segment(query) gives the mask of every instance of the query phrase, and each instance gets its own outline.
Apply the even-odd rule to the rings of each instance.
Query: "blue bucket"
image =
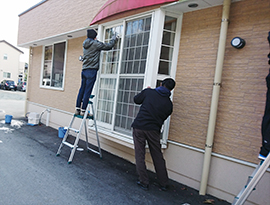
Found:
[[[59,127],[58,130],[58,137],[60,138],[64,138],[65,134],[67,130],[63,127]]]
[[[10,124],[13,116],[11,115],[5,115],[5,122],[6,124]]]

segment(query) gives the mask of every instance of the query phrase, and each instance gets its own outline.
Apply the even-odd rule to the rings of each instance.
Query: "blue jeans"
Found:
[[[76,106],[77,108],[82,108],[82,110],[86,110],[93,87],[96,80],[97,72],[97,70],[95,69],[84,69],[86,70],[82,70],[81,77],[81,86],[77,97]],[[83,102],[82,107],[81,107],[81,102]]]

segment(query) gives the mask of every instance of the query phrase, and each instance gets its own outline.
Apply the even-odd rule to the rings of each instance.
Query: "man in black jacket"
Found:
[[[143,190],[148,190],[149,184],[149,179],[147,173],[145,162],[145,146],[147,141],[153,161],[159,183],[157,184],[163,191],[167,191],[168,176],[165,163],[161,149],[160,138],[161,135],[160,132],[162,125],[166,119],[170,116],[173,110],[173,105],[170,98],[171,92],[175,86],[175,82],[172,78],[168,78],[162,81],[161,86],[154,89],[147,88],[142,91],[134,97],[134,102],[141,105],[139,112],[137,116],[132,124],[133,130],[133,136],[135,151],[136,166],[137,172],[139,176],[137,183]]]
[[[266,78],[267,91],[266,95],[266,99],[265,110],[262,122],[261,128],[262,140],[262,144],[260,152],[258,158],[264,161],[270,151],[270,70],[269,68],[269,73]],[[268,39],[269,47],[270,49],[270,31],[268,34]],[[270,64],[270,52],[268,55],[269,60],[268,61],[269,66]]]
[[[75,114],[78,115],[84,115],[85,111],[86,110],[93,87],[96,80],[97,72],[99,68],[100,56],[100,52],[103,50],[111,50],[117,42],[118,38],[114,36],[112,40],[108,43],[103,43],[97,40],[96,39],[97,34],[95,30],[94,29],[90,29],[88,30],[87,31],[87,37],[88,37],[83,43],[83,57],[82,59],[83,63],[81,75],[81,86],[77,97]]]

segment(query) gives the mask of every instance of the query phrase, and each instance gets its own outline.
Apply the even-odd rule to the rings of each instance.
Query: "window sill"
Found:
[[[98,126],[98,130],[99,136],[101,133],[101,137],[102,137],[109,140],[117,143],[130,148],[134,149],[134,145],[132,137],[128,136],[129,135],[124,135],[120,133],[116,133],[109,130],[105,128],[99,127]],[[95,132],[95,128],[94,126],[92,127],[88,126],[88,129],[94,132]]]

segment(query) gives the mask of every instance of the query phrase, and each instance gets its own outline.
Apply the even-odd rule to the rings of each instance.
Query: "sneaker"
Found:
[[[81,110],[81,111],[80,115],[83,116],[84,116],[85,112],[85,110]]]
[[[161,190],[163,191],[167,191],[169,188],[169,186],[168,185],[164,186],[163,186],[156,182],[154,182],[153,185],[157,187]]]
[[[261,160],[265,160],[267,158],[261,154],[259,154],[258,158]]]
[[[88,112],[87,117],[89,118],[93,118],[93,114],[92,114]],[[85,115],[85,110],[82,110],[80,115],[83,116]]]
[[[149,185],[147,184],[145,184],[141,182],[138,180],[137,183],[138,187],[139,185],[141,189],[142,188],[144,190],[148,190],[149,189]]]
[[[75,115],[80,115],[80,108],[76,108],[75,113]]]

